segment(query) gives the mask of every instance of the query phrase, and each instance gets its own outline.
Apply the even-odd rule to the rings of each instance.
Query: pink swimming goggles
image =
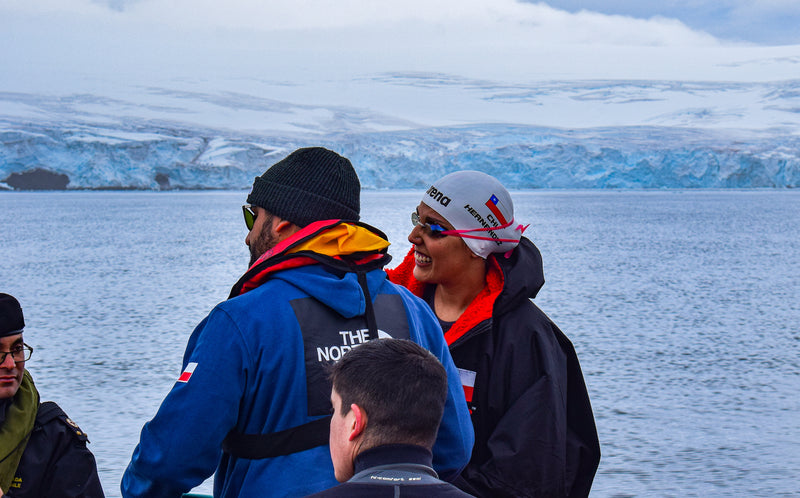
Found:
[[[421,223],[418,213],[415,211],[411,213],[412,226],[418,226],[427,234],[433,238],[441,238],[449,235],[472,239],[514,243],[520,242],[516,239],[511,239],[497,238],[472,234],[472,232],[484,232],[501,230],[509,227],[514,224],[514,218],[506,224],[494,227],[458,230],[449,230],[437,224]],[[523,233],[527,229],[529,225],[519,225],[514,229]]]

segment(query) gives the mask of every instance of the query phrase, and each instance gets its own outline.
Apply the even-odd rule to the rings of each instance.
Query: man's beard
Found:
[[[254,241],[252,241],[249,247],[250,253],[250,260],[248,268],[252,266],[263,254],[277,245],[277,238],[272,231],[273,215],[269,213],[261,215],[266,217],[262,226],[261,232],[258,235]]]

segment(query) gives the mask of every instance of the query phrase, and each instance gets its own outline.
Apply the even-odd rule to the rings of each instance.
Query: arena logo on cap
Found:
[[[447,207],[451,200],[450,198],[446,196],[440,191],[435,188],[436,187],[431,186],[426,193],[429,196],[441,204],[442,206]]]
[[[499,208],[502,206],[502,205],[496,195],[493,194],[485,204],[494,215],[497,219],[501,225],[507,225],[508,222],[503,215]]]

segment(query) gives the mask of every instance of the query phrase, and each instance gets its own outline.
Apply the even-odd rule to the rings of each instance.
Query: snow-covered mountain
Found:
[[[253,177],[296,147],[323,144],[351,157],[366,187],[420,187],[450,169],[473,168],[491,172],[513,188],[798,187],[798,137],[800,133],[800,45],[771,46],[717,39],[671,18],[607,15],[583,9],[566,11],[537,1],[353,2],[231,1],[227,2],[107,0],[0,3],[0,188],[47,186],[51,188],[249,188]],[[738,13],[756,20],[755,11],[781,13],[780,26],[791,25],[791,8],[762,8]]]
[[[366,188],[417,188],[450,171],[475,168],[493,175],[512,188],[780,188],[800,186],[800,79],[771,82],[589,81],[555,81],[520,83],[470,79],[435,73],[384,73],[346,81],[317,81],[300,85],[271,81],[250,81],[237,87],[210,89],[184,82],[175,86],[129,87],[115,91],[63,94],[0,92],[0,188],[137,189],[248,189],[254,177],[297,147],[322,144],[351,158]]]

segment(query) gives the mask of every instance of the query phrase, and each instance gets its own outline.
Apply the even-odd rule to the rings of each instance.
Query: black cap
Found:
[[[4,293],[0,293],[0,337],[4,337],[22,333],[25,324],[21,307],[17,299],[10,295]]]
[[[255,178],[252,190],[247,199],[248,203],[264,208],[268,212],[302,227],[316,221],[335,219],[358,221],[360,212],[360,182],[351,162],[346,158],[330,150],[320,147],[298,149],[271,167],[261,176]]]

